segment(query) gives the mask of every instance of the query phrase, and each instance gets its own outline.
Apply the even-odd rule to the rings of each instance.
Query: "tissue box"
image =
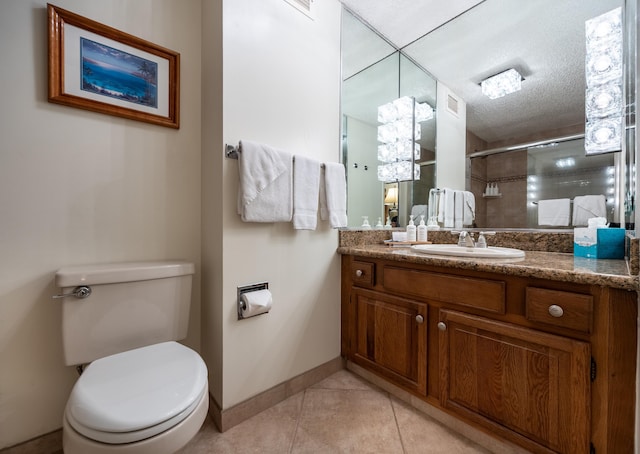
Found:
[[[624,259],[625,251],[625,228],[597,228],[597,258],[606,259]]]
[[[596,258],[603,259],[623,259],[625,248],[625,228],[574,228],[574,255],[578,257]]]
[[[578,257],[597,258],[597,246],[598,238],[597,229],[593,228],[574,228],[574,255]]]

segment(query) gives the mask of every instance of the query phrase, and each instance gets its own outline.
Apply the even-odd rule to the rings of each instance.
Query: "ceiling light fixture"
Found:
[[[521,90],[523,77],[514,69],[512,68],[486,79],[481,82],[482,93],[491,99],[496,99],[517,91]]]
[[[564,168],[571,167],[575,166],[575,159],[571,157],[567,158],[559,159],[555,161],[555,165],[559,168]]]

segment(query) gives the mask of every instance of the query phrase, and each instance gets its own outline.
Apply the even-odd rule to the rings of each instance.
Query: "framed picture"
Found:
[[[55,6],[48,4],[48,98],[50,102],[179,129],[179,53],[175,52]]]

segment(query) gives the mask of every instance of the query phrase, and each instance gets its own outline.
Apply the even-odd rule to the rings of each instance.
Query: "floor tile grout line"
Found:
[[[396,412],[396,409],[394,405],[392,397],[390,393],[386,393],[389,400],[393,414],[395,423],[399,438],[403,454],[407,454],[404,443],[403,439],[402,434]]]
[[[294,447],[297,436],[297,434],[301,419],[303,411],[304,411],[304,406],[307,390],[306,388],[303,392],[302,399],[298,413],[296,419],[295,429],[294,430],[293,435],[288,452],[290,454],[294,453],[293,452],[293,447]]]

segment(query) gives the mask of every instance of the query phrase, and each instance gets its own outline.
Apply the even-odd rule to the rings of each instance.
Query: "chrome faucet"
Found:
[[[473,236],[473,234],[466,231],[462,231],[458,232],[451,232],[459,235],[458,244],[458,246],[463,247],[468,247],[472,248],[475,247],[475,242]]]

